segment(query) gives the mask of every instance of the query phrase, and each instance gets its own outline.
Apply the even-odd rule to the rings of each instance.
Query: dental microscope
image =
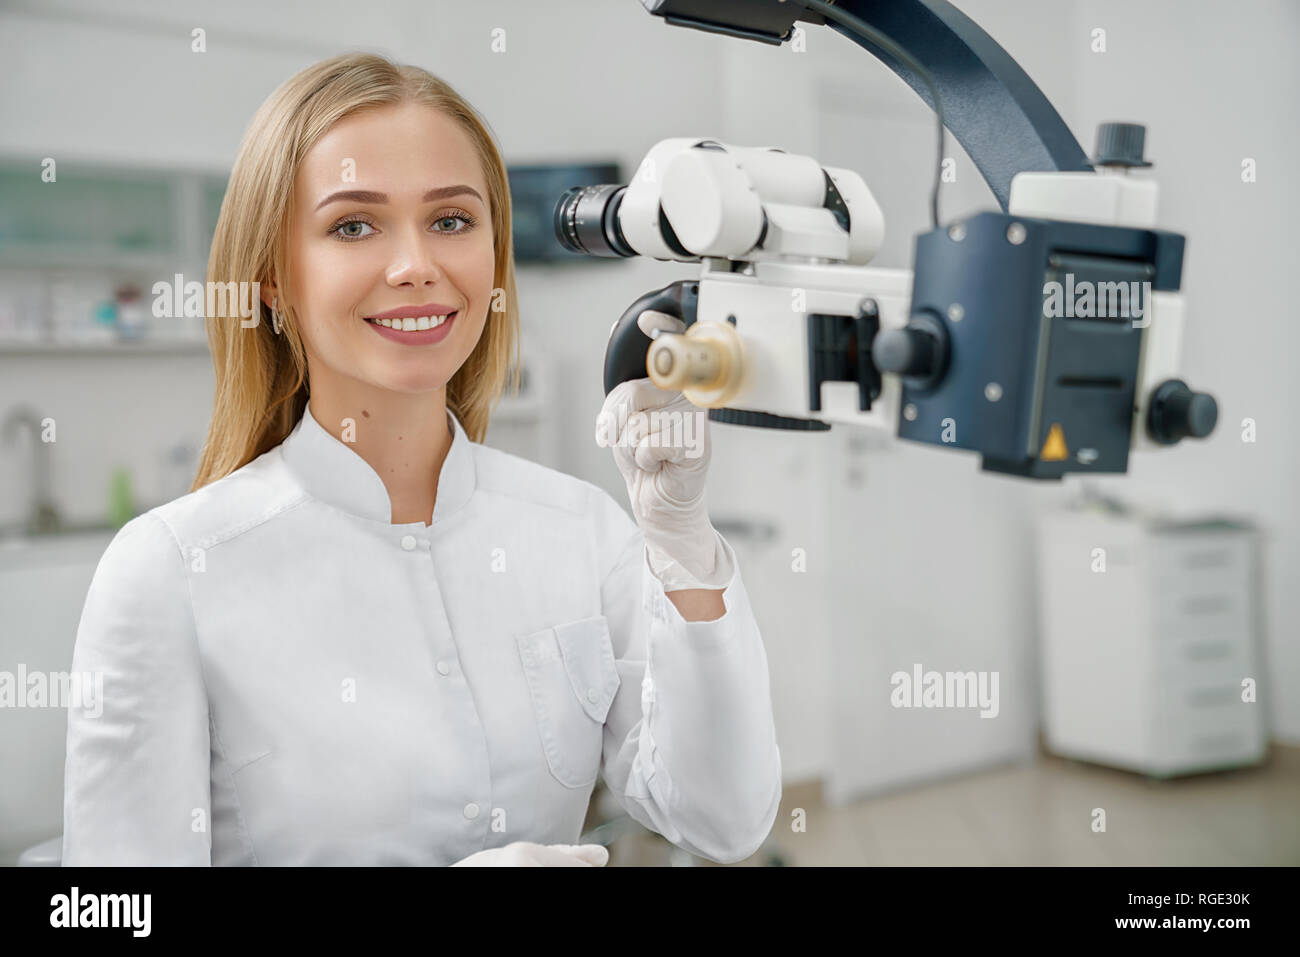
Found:
[[[1143,174],[1145,127],[1129,123],[1103,123],[1091,162],[1051,104],[1015,61],[970,19],[943,0],[641,0],[649,13],[675,25],[779,46],[793,37],[795,20],[831,27],[883,61],[935,110],[940,148],[945,127],[963,145],[1001,207],[942,224],[937,214],[938,166],[931,203],[932,229],[916,237],[912,271],[867,266],[881,246],[886,223],[872,192],[859,174],[771,147],[740,147],[702,136],[664,139],[650,149],[627,184],[573,187],[558,200],[553,217],[557,238],[569,250],[599,257],[644,257],[701,265],[698,275],[641,295],[612,326],[604,363],[604,392],[627,380],[646,377],[707,410],[709,421],[770,429],[827,431],[833,422],[893,431],[899,438],[980,453],[982,469],[1026,478],[1059,480],[1066,473],[1125,473],[1130,449],[1163,447],[1211,434],[1218,416],[1214,397],[1192,389],[1178,372],[1186,304],[1180,290],[1185,237],[1156,227],[1157,183]],[[647,309],[681,318],[685,331],[645,333],[636,320]]]

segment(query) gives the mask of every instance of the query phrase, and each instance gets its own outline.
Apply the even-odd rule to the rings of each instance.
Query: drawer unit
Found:
[[[1063,755],[1162,776],[1245,765],[1262,760],[1268,743],[1264,704],[1242,700],[1243,681],[1249,677],[1262,687],[1258,639],[1256,533],[1248,524],[1219,521],[1192,524],[1155,521],[1107,509],[1045,513],[1038,525],[1039,601],[1044,732],[1049,750]]]

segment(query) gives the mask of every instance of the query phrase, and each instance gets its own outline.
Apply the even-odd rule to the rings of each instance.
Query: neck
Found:
[[[391,522],[398,525],[419,521],[431,524],[441,469],[453,440],[443,388],[432,393],[404,394],[370,389],[313,391],[309,401],[312,415],[321,426],[360,455],[382,479],[392,504]]]

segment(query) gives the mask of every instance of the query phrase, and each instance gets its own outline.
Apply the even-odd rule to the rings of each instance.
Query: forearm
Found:
[[[726,612],[722,589],[680,589],[665,592],[666,597],[672,602],[685,621],[713,621],[722,617]]]
[[[606,776],[612,790],[633,818],[686,850],[715,861],[732,863],[750,856],[771,830],[780,800],[781,763],[776,745],[766,660],[761,637],[739,574],[724,593],[724,611],[720,620],[689,622],[680,613],[682,600],[718,598],[715,589],[680,589],[658,592],[647,578],[650,602],[641,611],[647,632],[647,664],[640,688],[639,711],[632,702],[625,703],[621,727],[631,728]]]

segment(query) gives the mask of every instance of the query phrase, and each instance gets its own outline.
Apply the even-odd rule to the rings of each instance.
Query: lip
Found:
[[[387,319],[404,318],[419,318],[424,316],[443,315],[456,311],[456,307],[434,303],[424,305],[403,307],[365,317],[366,318],[383,318]]]
[[[367,325],[385,338],[401,344],[413,346],[438,343],[445,339],[450,333],[453,324],[458,317],[458,313],[453,313],[440,326],[426,330],[402,331],[383,326],[375,322],[367,321]]]

